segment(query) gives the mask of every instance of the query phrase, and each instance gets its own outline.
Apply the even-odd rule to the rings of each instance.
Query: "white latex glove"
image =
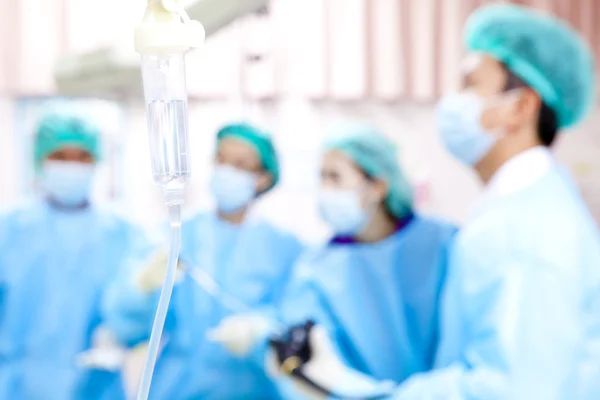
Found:
[[[339,359],[332,343],[323,327],[317,325],[309,332],[309,342],[312,352],[312,358],[302,366],[303,374],[314,383],[334,394],[342,398],[349,398],[353,399],[364,398],[390,393],[396,385],[389,381],[378,381],[348,367],[343,364]],[[290,378],[300,392],[308,398],[321,400],[327,397],[299,378],[292,376]],[[267,357],[267,369],[272,376],[280,377],[289,376],[280,366],[274,351],[270,351]]]
[[[215,328],[207,332],[206,336],[208,340],[220,343],[231,353],[239,357],[244,357],[248,355],[257,344],[269,334],[272,324],[268,319],[260,316],[248,314],[232,315],[226,318]]]
[[[141,269],[136,278],[137,287],[144,293],[150,293],[160,289],[163,283],[166,272],[168,260],[168,250],[161,248],[153,253],[147,262],[145,267]],[[176,279],[180,280],[183,275],[182,266],[179,262],[177,273],[178,273]]]
[[[94,331],[92,339],[92,348],[79,354],[77,358],[77,364],[82,367],[91,369],[95,369],[111,371],[119,371],[124,364],[127,354],[127,350],[119,344],[113,334],[107,328],[100,326]]]

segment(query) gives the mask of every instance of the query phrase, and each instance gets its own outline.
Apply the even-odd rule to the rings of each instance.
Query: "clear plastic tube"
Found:
[[[251,307],[222,289],[222,288],[208,272],[200,268],[192,267],[188,265],[185,269],[187,273],[198,285],[198,286],[213,298],[227,310],[236,313],[244,313],[250,311]]]
[[[160,348],[161,337],[165,322],[176,277],[180,246],[181,230],[181,205],[177,204],[169,206],[169,215],[171,230],[171,239],[168,262],[165,278],[162,288],[149,342],[148,351],[138,391],[137,400],[147,400],[149,395],[154,369]]]

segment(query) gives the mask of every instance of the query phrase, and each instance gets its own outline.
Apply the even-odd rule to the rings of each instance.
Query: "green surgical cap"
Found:
[[[388,194],[385,201],[388,209],[395,218],[402,218],[412,213],[413,203],[413,189],[400,167],[397,156],[397,149],[394,143],[387,138],[375,128],[370,126],[353,126],[345,128],[325,142],[325,151],[337,150],[341,152],[354,161],[354,163],[368,175],[373,178],[385,181],[388,186]]]
[[[465,31],[465,42],[469,51],[486,54],[505,64],[509,70],[528,84],[556,114],[559,128],[566,128],[579,122],[589,111],[594,99],[595,86],[593,54],[587,45],[573,29],[550,15],[525,7],[512,4],[495,4],[483,7],[472,14],[467,23]]]
[[[56,151],[66,147],[74,147],[82,149],[90,153],[93,157],[95,161],[99,161],[101,154],[100,133],[97,127],[75,116],[60,114],[51,114],[44,117],[40,120],[35,134],[34,153],[34,160],[36,168],[39,169],[44,160],[51,154]]]
[[[248,144],[254,148],[259,156],[263,169],[272,176],[272,185],[266,190],[269,190],[275,186],[279,180],[280,175],[279,164],[275,148],[271,137],[267,132],[263,131],[256,127],[246,123],[237,123],[224,126],[217,132],[217,145],[223,138],[234,138],[242,141]]]

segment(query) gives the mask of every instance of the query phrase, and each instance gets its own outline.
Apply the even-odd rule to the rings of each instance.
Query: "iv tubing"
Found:
[[[179,254],[181,234],[181,204],[168,204],[169,217],[171,229],[171,238],[167,268],[153,325],[149,342],[148,351],[138,392],[137,400],[147,400],[149,395],[154,369],[161,343],[161,338],[172,293],[175,281]]]

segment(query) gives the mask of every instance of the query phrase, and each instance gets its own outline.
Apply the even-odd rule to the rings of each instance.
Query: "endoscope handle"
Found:
[[[385,398],[384,396],[360,397],[356,397],[340,396],[315,382],[304,373],[304,367],[311,359],[313,355],[310,340],[310,334],[316,325],[314,321],[309,320],[302,324],[292,326],[288,331],[281,335],[270,338],[268,342],[275,352],[280,371],[285,375],[293,377],[301,381],[327,398],[346,399],[376,400]]]

